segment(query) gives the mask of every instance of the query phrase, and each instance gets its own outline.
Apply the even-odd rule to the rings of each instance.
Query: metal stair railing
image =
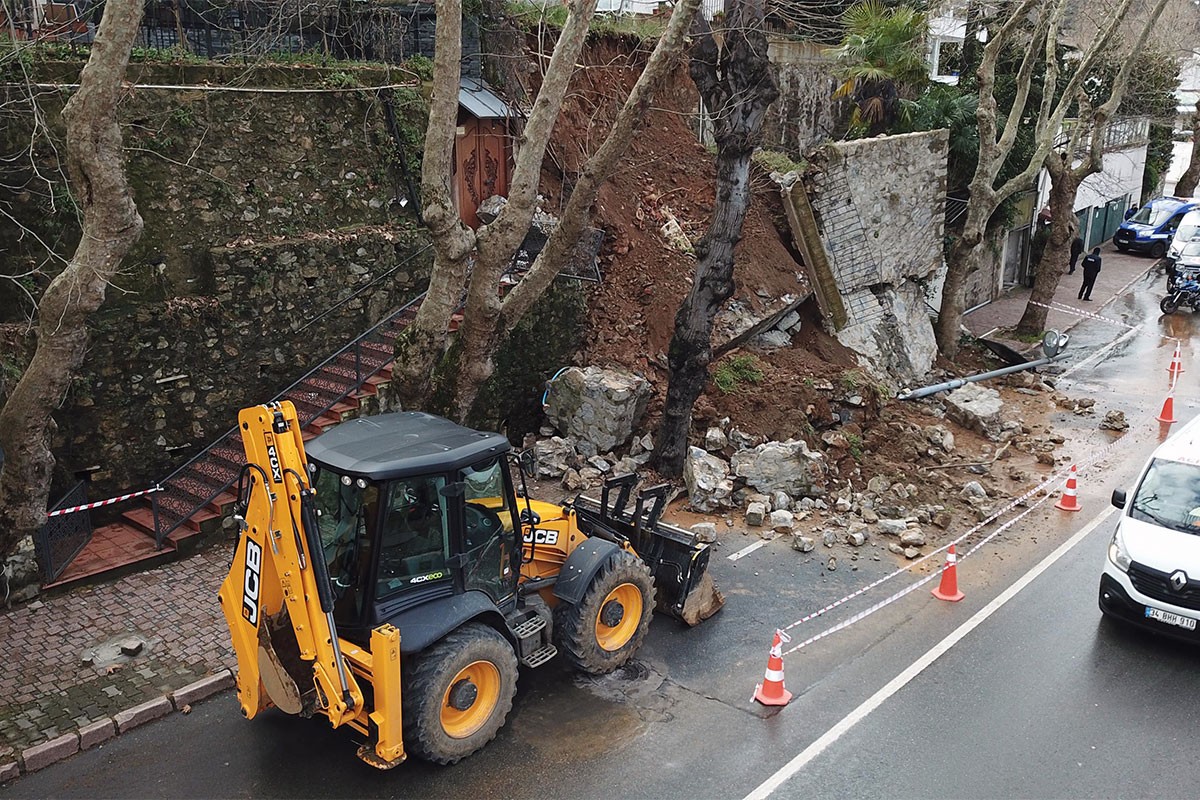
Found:
[[[426,293],[422,293],[387,315],[377,324],[331,355],[278,395],[273,400],[290,399],[297,402],[297,411],[302,427],[306,427],[362,386],[392,362],[390,346],[392,339],[384,335],[404,314],[420,304]],[[159,483],[163,488],[162,497],[158,499],[160,510],[165,506],[177,506],[181,500],[184,508],[191,508],[176,521],[165,520],[161,512],[155,520],[156,548],[162,549],[165,538],[234,484],[237,478],[236,472],[215,491],[210,491],[201,502],[195,503],[196,492],[187,492],[178,486],[190,469],[202,476],[203,472],[197,468],[218,446],[233,446],[233,439],[239,435],[239,429],[236,425]],[[333,379],[326,379],[327,386],[310,382],[317,374],[348,354],[353,357],[353,377],[348,376],[345,382]],[[340,371],[330,371],[334,375],[348,372],[348,366]],[[297,388],[310,381],[304,392]],[[173,509],[169,515],[178,516]]]

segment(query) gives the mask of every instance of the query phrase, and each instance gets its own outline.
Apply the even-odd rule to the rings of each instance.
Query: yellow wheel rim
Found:
[[[643,600],[641,592],[635,584],[625,583],[614,588],[605,598],[598,611],[595,625],[596,639],[601,648],[606,651],[616,651],[628,643],[634,636],[640,624],[643,611]],[[619,604],[620,618],[611,625],[605,623],[606,617],[610,623],[618,610],[615,604]]]
[[[444,694],[441,710],[441,720],[444,731],[452,738],[461,739],[469,737],[485,725],[498,703],[501,683],[499,670],[492,662],[480,660],[472,663],[460,670],[450,682]]]

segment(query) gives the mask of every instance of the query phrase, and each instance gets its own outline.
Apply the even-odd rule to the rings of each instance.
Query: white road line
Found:
[[[825,733],[745,797],[744,800],[764,800],[786,781],[797,773],[832,744],[938,659],[970,632],[1003,606],[1108,518],[1116,510],[1110,506],[1091,520],[1079,531],[997,597]]]
[[[728,560],[735,561],[744,557],[762,547],[766,544],[766,540],[760,540],[728,556]]]

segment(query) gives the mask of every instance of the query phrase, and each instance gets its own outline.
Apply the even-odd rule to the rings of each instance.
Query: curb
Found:
[[[229,668],[220,671],[160,697],[141,703],[46,742],[30,746],[21,751],[15,760],[0,762],[0,784],[6,783],[24,774],[35,772],[86,750],[91,749],[144,724],[167,716],[173,712],[187,712],[192,704],[234,687],[234,675]]]

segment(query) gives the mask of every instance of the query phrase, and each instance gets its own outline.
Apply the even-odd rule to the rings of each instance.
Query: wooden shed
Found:
[[[507,196],[512,165],[513,153],[510,125],[513,114],[508,104],[493,91],[482,79],[465,77],[460,81],[459,108],[455,149],[453,185],[455,204],[464,223],[475,229],[481,224],[476,211],[484,200],[495,195]]]

